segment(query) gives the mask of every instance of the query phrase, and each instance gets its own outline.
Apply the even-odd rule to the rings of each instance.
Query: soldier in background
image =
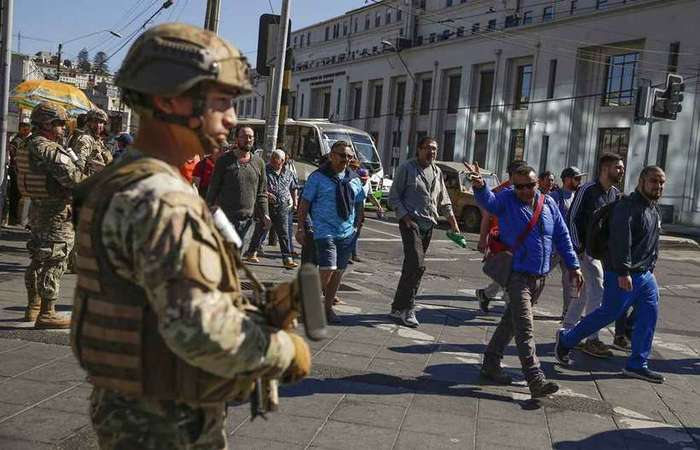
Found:
[[[9,225],[16,225],[20,220],[20,210],[19,206],[21,196],[18,187],[17,181],[16,158],[18,150],[22,148],[25,142],[31,134],[31,124],[28,118],[24,117],[20,122],[17,134],[9,141],[8,148],[8,152],[9,156],[8,163],[6,200],[6,207],[3,212],[6,216],[2,220]]]
[[[107,148],[103,142],[102,137],[108,118],[107,114],[98,107],[89,111],[86,116],[86,122],[84,128],[77,128],[70,140],[68,146],[74,150],[80,159],[80,163],[88,175],[98,172],[113,160],[112,154]]]
[[[63,141],[67,112],[62,107],[47,101],[35,107],[30,118],[34,132],[17,156],[18,179],[20,192],[31,199],[30,214],[31,238],[27,245],[32,259],[25,273],[25,281],[28,297],[28,305],[25,314],[25,321],[36,322],[36,328],[51,329],[69,328],[70,319],[56,314],[55,304],[59,296],[59,282],[66,269],[67,258],[74,244],[74,230],[72,222],[72,189],[86,177],[78,165],[76,155],[63,148],[59,143]]]
[[[78,273],[71,338],[74,352],[94,387],[91,402],[91,418],[101,449],[183,448],[227,449],[224,421],[227,401],[246,399],[257,377],[295,381],[310,373],[310,352],[303,339],[292,333],[271,330],[262,316],[242,298],[235,262],[227,250],[205,203],[177,171],[188,158],[209,153],[224,142],[236,119],[233,103],[237,96],[251,90],[247,65],[239,51],[209,31],[185,24],[164,24],[149,29],[134,42],[116,78],[127,104],[140,116],[140,128],[132,151],[79,187],[76,196],[80,203],[77,269]]]

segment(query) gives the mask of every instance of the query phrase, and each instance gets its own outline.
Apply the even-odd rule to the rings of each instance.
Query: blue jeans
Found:
[[[315,240],[319,269],[322,270],[337,270],[341,271],[346,269],[352,252],[353,235],[343,238],[324,238]]]
[[[249,218],[230,219],[231,222],[239,236],[242,242],[241,251],[245,248],[246,238],[253,223],[254,222],[252,217],[247,217]]]
[[[565,348],[572,348],[585,337],[599,330],[618,319],[621,315],[631,307],[635,309],[635,319],[631,342],[631,354],[627,362],[627,369],[638,369],[646,366],[651,350],[658,314],[659,292],[655,277],[651,272],[635,273],[631,275],[633,288],[631,292],[620,289],[618,285],[618,273],[608,271],[604,272],[604,292],[601,306],[585,317],[573,328],[562,333],[560,341]]]

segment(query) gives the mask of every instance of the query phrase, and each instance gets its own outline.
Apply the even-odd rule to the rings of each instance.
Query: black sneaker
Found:
[[[622,351],[629,352],[630,350],[630,343],[626,336],[622,335],[624,336],[616,336],[613,341],[612,347]]]
[[[512,377],[504,372],[501,367],[498,367],[483,365],[480,371],[480,375],[485,378],[498,384],[505,385],[512,385]]]
[[[482,312],[487,313],[489,312],[489,304],[492,300],[492,299],[486,296],[485,291],[484,289],[477,289],[476,292],[476,297],[479,302],[479,305]]]
[[[532,398],[536,398],[545,397],[552,394],[556,393],[559,389],[558,384],[552,381],[547,380],[543,377],[537,378],[528,383],[528,386],[531,393]]]
[[[555,359],[562,365],[567,366],[571,364],[570,355],[570,349],[565,347],[561,342],[561,335],[566,330],[562,328],[557,332],[555,346],[554,351],[555,355]]]
[[[646,367],[644,367],[637,369],[624,368],[621,372],[628,377],[641,379],[652,383],[661,384],[665,382],[665,377],[659,373],[651,370]]]

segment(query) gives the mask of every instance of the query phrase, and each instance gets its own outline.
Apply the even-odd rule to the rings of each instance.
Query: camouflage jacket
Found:
[[[69,145],[78,156],[80,166],[85,170],[88,175],[95,173],[108,164],[112,162],[113,158],[111,153],[104,144],[101,139],[95,137],[87,131],[83,130],[76,130],[76,134],[73,135],[69,141]]]
[[[113,196],[103,217],[101,235],[108,258],[117,275],[133,282],[142,287],[158,319],[159,331],[168,347],[187,363],[222,377],[232,378],[236,375],[269,367],[273,372],[285,370],[294,356],[293,342],[285,332],[270,333],[261,318],[249,315],[234,305],[228,294],[200,283],[192,275],[194,271],[209,279],[221,278],[223,267],[213,250],[215,229],[195,212],[194,204],[203,201],[192,186],[185,181],[176,169],[158,160],[166,169],[133,184]],[[119,161],[120,166],[143,156],[135,149]],[[200,254],[197,264],[187,255]]]
[[[29,167],[32,173],[45,174],[47,178],[47,189],[53,198],[41,202],[51,202],[70,203],[72,189],[87,177],[72,158],[68,151],[59,144],[40,135],[32,135],[24,144],[20,151],[27,150],[29,161]]]

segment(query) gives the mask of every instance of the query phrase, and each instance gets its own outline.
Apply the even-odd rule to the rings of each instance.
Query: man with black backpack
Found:
[[[495,194],[489,190],[480,174],[478,164],[471,166],[466,164],[478,204],[499,219],[500,239],[507,249],[488,259],[483,269],[506,288],[509,298],[506,310],[487,347],[481,372],[482,376],[497,383],[507,385],[511,383],[511,377],[502,371],[501,362],[506,345],[515,337],[516,344],[524,375],[533,398],[552,394],[558,390],[558,385],[546,379],[536,355],[534,335],[533,308],[544,288],[546,276],[550,269],[553,245],[564,260],[573,283],[579,288],[583,282],[578,260],[574,251],[565,222],[554,199],[537,191],[537,175],[533,168],[525,166],[516,169],[511,177],[513,188]],[[493,266],[493,271],[486,267]]]
[[[570,328],[580,320],[582,312],[589,314],[601,305],[603,293],[603,268],[601,262],[588,253],[586,247],[586,232],[595,212],[604,206],[618,199],[620,192],[617,186],[624,177],[624,164],[621,156],[613,153],[603,153],[599,159],[598,166],[598,177],[593,180],[582,185],[576,194],[568,214],[568,223],[572,242],[581,262],[581,266],[585,281],[581,297],[572,299],[563,322],[564,328]],[[594,332],[581,347],[581,351],[598,358],[608,358],[612,356],[610,349],[600,340],[598,332]]]
[[[603,257],[604,277],[604,292],[601,306],[583,319],[571,330],[562,329],[557,334],[555,354],[557,360],[566,366],[570,363],[569,354],[571,349],[586,336],[603,328],[616,319],[632,305],[635,311],[635,324],[632,336],[632,351],[622,374],[656,383],[664,383],[664,376],[648,369],[647,364],[651,349],[658,313],[659,290],[653,273],[658,254],[660,227],[660,217],[656,204],[662,194],[666,178],[663,170],[656,166],[647,166],[642,170],[636,191],[618,202],[610,212],[608,226],[596,229],[608,230],[607,251]],[[601,239],[606,238],[601,231]]]

